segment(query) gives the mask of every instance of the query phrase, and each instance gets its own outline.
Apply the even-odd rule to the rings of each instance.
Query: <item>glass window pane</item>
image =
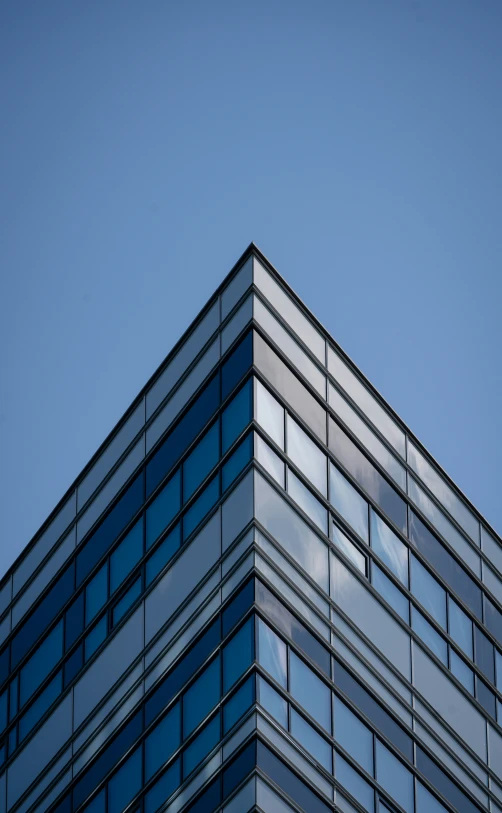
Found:
[[[286,731],[288,727],[288,704],[284,698],[265,680],[260,676],[258,676],[258,702]]]
[[[289,689],[292,695],[308,713],[328,731],[331,731],[331,694],[328,687],[294,652],[290,651],[290,684]]]
[[[83,666],[84,660],[84,648],[82,642],[77,648],[66,660],[64,666],[64,687],[66,688],[74,679]]]
[[[185,461],[183,465],[183,502],[187,501],[207,475],[218,462],[220,454],[219,427],[218,420],[206,433]]]
[[[258,379],[255,379],[256,389],[256,419],[258,423],[283,451],[285,447],[284,438],[284,409],[281,405],[263,385]]]
[[[372,584],[379,593],[400,616],[404,620],[406,624],[409,624],[409,601],[401,591],[386,575],[378,566],[375,562],[372,562]]]
[[[479,627],[475,623],[474,628],[475,650],[475,662],[490,682],[495,683],[495,651],[493,645]]]
[[[254,640],[253,642],[254,620],[252,616],[246,622],[230,640],[225,646],[223,650],[223,689],[225,693],[245,671],[254,659]]]
[[[110,593],[112,594],[117,589],[134,567],[140,560],[143,554],[143,520],[141,519],[131,530],[110,557]]]
[[[472,670],[463,659],[456,654],[453,649],[450,649],[450,669],[452,673],[473,696],[474,694],[474,674]]]
[[[287,652],[286,645],[259,617],[258,620],[257,660],[270,675],[283,687],[287,689]]]
[[[416,783],[416,813],[447,813],[446,808],[431,794],[429,790],[418,781]]]
[[[227,733],[232,727],[244,714],[251,706],[254,702],[255,688],[255,677],[253,673],[243,684],[226,702],[223,709],[223,721],[224,733]]]
[[[106,807],[106,788],[103,788],[94,798],[84,809],[85,813],[105,813]],[[55,809],[59,811],[59,806]]]
[[[374,772],[373,759],[373,735],[369,728],[354,714],[342,700],[335,695],[334,700],[334,736],[337,743],[359,763],[371,776]]]
[[[189,775],[206,756],[217,744],[220,739],[220,717],[219,712],[202,730],[192,742],[185,750],[183,754],[183,774],[184,778]]]
[[[183,518],[183,531],[184,539],[186,539],[202,520],[217,501],[219,497],[219,475],[217,474],[206,487],[187,512]]]
[[[157,781],[146,795],[145,800],[145,813],[155,813],[160,806],[168,799],[181,783],[181,760],[177,759],[161,777]]]
[[[181,543],[181,527],[179,522],[167,536],[146,562],[146,585],[148,586],[167,564],[179,548]]]
[[[496,684],[499,691],[502,690],[502,654],[496,649]]]
[[[362,574],[366,576],[367,570],[367,562],[366,558],[359,550],[338,527],[333,521],[332,526],[332,537],[335,544],[356,567]]]
[[[112,613],[112,625],[115,626],[127,612],[142,594],[141,576],[136,579],[136,580],[117,603],[114,607]]]
[[[253,436],[251,432],[238,446],[222,468],[222,487],[224,492],[229,487],[238,475],[244,468],[251,459],[253,452]]]
[[[476,675],[475,680],[475,694],[478,701],[489,715],[494,719],[496,718],[496,698],[494,693],[487,685],[487,684]]]
[[[405,586],[408,587],[408,548],[391,530],[389,526],[371,509],[371,546],[375,552],[379,557]]]
[[[61,620],[54,628],[44,640],[20,672],[20,705],[22,706],[38,687],[63,655],[63,621]]]
[[[422,614],[416,608],[412,606],[412,628],[422,640],[441,661],[443,664],[447,665],[447,643],[442,637],[432,626]]]
[[[292,498],[322,531],[323,533],[327,534],[327,526],[328,516],[327,511],[319,501],[312,493],[296,476],[291,469],[287,468],[288,486],[288,492]]]
[[[376,742],[376,778],[379,783],[389,794],[408,813],[413,813],[414,808],[413,793],[413,777],[410,771],[377,739]]]
[[[448,607],[449,617],[449,634],[469,658],[473,661],[473,625],[471,620],[463,610],[449,597]]]
[[[107,632],[107,620],[105,614],[89,633],[84,640],[85,660],[86,661],[90,658],[103,642],[106,638]]]
[[[220,698],[220,660],[217,656],[185,693],[183,697],[183,735],[185,739],[188,736],[218,702]]]
[[[89,624],[106,602],[108,597],[108,562],[106,562],[87,586],[85,590],[85,624]]]
[[[283,461],[261,437],[255,432],[255,456],[258,461],[273,478],[280,484],[282,488],[285,488],[285,465]]]
[[[291,733],[306,750],[309,753],[330,773],[332,772],[332,749],[328,742],[300,715],[292,707],[291,712]]]
[[[290,458],[306,476],[319,491],[326,497],[327,495],[326,456],[297,423],[287,413],[286,417],[287,437],[287,453]]]
[[[65,614],[65,650],[69,649],[83,631],[84,627],[84,591],[82,591],[68,609]]]
[[[108,813],[121,813],[136,794],[140,791],[142,784],[142,749],[140,745],[136,750],[128,759],[111,779],[108,784]]]
[[[368,542],[368,504],[331,462],[329,467],[330,477],[330,502],[338,512],[364,541]]]
[[[179,468],[146,511],[146,545],[148,549],[168,525],[178,512],[181,506],[181,479],[180,470]]]
[[[362,806],[369,813],[373,813],[374,809],[374,791],[372,786],[362,778],[360,774],[337,752],[335,756],[335,777],[340,783]]]
[[[251,330],[239,343],[222,366],[221,377],[221,396],[224,400],[253,363],[253,333]]]
[[[145,742],[145,777],[147,782],[171,756],[181,743],[181,703],[178,702],[148,736]]]
[[[62,693],[62,671],[60,670],[57,674],[37,698],[27,711],[21,718],[19,724],[19,741],[21,742],[27,734],[41,718],[56,699]]]
[[[234,397],[224,411],[222,417],[222,453],[225,453],[234,441],[249,423],[252,418],[252,378],[246,382],[246,383]]]
[[[411,554],[411,591],[421,604],[438,623],[446,630],[446,592],[427,569]]]

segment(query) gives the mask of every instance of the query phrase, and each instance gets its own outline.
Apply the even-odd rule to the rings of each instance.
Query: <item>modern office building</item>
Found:
[[[502,811],[502,542],[261,254],[252,244],[1,582],[0,593],[0,812],[178,813],[246,813],[255,809],[267,813],[352,811],[420,813]]]

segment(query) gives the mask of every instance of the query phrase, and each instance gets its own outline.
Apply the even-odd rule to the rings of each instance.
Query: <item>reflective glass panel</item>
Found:
[[[475,623],[474,628],[475,652],[475,661],[478,666],[486,677],[493,683],[495,683],[495,653],[493,645],[479,627]]]
[[[293,736],[305,749],[309,753],[330,773],[332,772],[332,749],[330,745],[295,709],[291,708],[290,730]]]
[[[38,687],[63,655],[63,621],[61,620],[48,635],[31,657],[21,671],[20,676],[20,705],[22,706]]]
[[[124,616],[142,594],[142,586],[141,577],[140,575],[113,608],[112,613],[112,623],[114,627]]]
[[[186,539],[202,520],[217,501],[219,497],[219,475],[217,474],[205,488],[184,516],[183,519],[183,529],[184,539]]]
[[[254,659],[254,618],[250,617],[245,623],[223,648],[223,689],[225,693],[245,671]]]
[[[284,729],[288,729],[288,705],[285,699],[265,680],[260,675],[258,678],[258,702]]]
[[[140,790],[142,785],[142,748],[138,747],[111,779],[108,784],[108,813],[120,813]]]
[[[145,800],[145,813],[154,813],[171,795],[181,782],[181,760],[177,759],[161,777],[157,781],[146,795]]]
[[[88,634],[84,640],[85,658],[85,662],[89,659],[104,641],[107,634],[107,620],[105,614]]]
[[[178,702],[148,736],[145,742],[145,777],[147,782],[169,758],[179,746],[181,742],[181,703]]]
[[[244,714],[254,702],[255,696],[255,676],[253,673],[226,702],[223,709],[223,715],[224,733],[228,732],[233,726]]]
[[[217,656],[185,693],[183,697],[183,734],[184,738],[190,734],[216,704],[220,697],[220,660]]]
[[[253,434],[249,433],[235,450],[222,468],[222,487],[224,492],[229,487],[238,475],[244,468],[251,459],[253,452]]]
[[[375,588],[385,600],[400,616],[404,620],[406,624],[409,624],[409,601],[406,597],[378,566],[375,562],[372,562],[372,583]]]
[[[111,595],[117,589],[134,567],[140,560],[143,554],[143,520],[141,519],[131,530],[112,554],[110,558],[110,591]]]
[[[340,783],[359,803],[369,813],[373,813],[374,809],[374,791],[372,786],[337,752],[335,756],[335,777]]]
[[[258,461],[273,478],[280,484],[282,488],[285,488],[285,465],[283,461],[261,437],[255,432],[255,456]]]
[[[446,809],[430,792],[424,785],[417,781],[416,784],[416,813],[447,813]]]
[[[327,475],[326,470],[327,460],[326,456],[297,423],[287,413],[286,418],[287,444],[287,453],[290,458],[306,476],[319,491],[326,497],[327,495]]]
[[[179,468],[146,511],[146,545],[148,549],[168,525],[178,512],[181,506],[181,479],[180,470]]]
[[[220,717],[219,712],[210,722],[205,725],[197,736],[185,750],[183,754],[183,776],[187,777],[216,745],[219,741],[220,737]]]
[[[258,379],[255,379],[256,391],[256,419],[259,424],[283,451],[285,447],[284,440],[284,409],[269,391]]]
[[[371,546],[375,552],[401,582],[408,588],[408,548],[397,536],[383,520],[372,510],[370,510],[371,522]]]
[[[470,694],[474,695],[474,674],[472,670],[462,658],[457,655],[453,649],[450,649],[450,669],[452,673],[462,684]]]
[[[252,378],[246,382],[246,383],[234,397],[224,411],[222,415],[222,453],[225,453],[234,441],[240,434],[252,419]]]
[[[412,606],[412,628],[422,640],[441,661],[445,665],[447,665],[447,643],[442,637],[432,626],[422,614],[416,608]]]
[[[157,548],[146,562],[146,585],[148,586],[167,564],[174,554],[179,549],[181,542],[181,528],[179,522]]]
[[[338,527],[333,521],[332,526],[332,537],[335,544],[343,553],[356,567],[362,574],[366,576],[367,568],[367,559],[359,550]]]
[[[358,762],[371,776],[374,772],[373,759],[373,735],[369,728],[354,714],[342,700],[334,695],[334,737],[338,744]]]
[[[263,667],[279,684],[285,688],[287,687],[287,650],[286,645],[259,617],[258,620],[257,660]]]
[[[451,597],[449,597],[448,605],[449,621],[449,634],[471,660],[473,660],[473,625],[471,620],[467,615]]]
[[[85,590],[85,620],[86,626],[94,618],[107,601],[108,595],[108,562],[106,562],[87,586]]]
[[[331,694],[328,687],[294,652],[290,651],[290,683],[289,690],[292,695],[308,713],[328,731],[331,731]]]
[[[288,468],[287,472],[288,482],[288,492],[292,498],[321,530],[326,534],[327,530],[328,513],[324,507],[308,488],[299,480],[291,469]]]
[[[413,775],[377,738],[376,743],[376,778],[379,783],[400,806],[408,813],[413,813],[414,809],[413,786]]]
[[[220,455],[219,426],[218,420],[206,433],[185,461],[183,465],[183,501],[185,502],[194,492],[207,475],[217,463]]]
[[[330,502],[338,512],[364,541],[368,542],[368,504],[356,490],[331,462],[329,467],[330,479]]]
[[[411,591],[416,598],[435,620],[439,623],[442,628],[446,630],[446,592],[437,581],[421,563],[411,554]]]

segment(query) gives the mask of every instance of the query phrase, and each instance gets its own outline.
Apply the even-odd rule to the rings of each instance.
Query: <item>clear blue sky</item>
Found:
[[[344,348],[498,531],[502,530],[501,418],[502,112],[501,0],[397,0],[209,2],[84,0],[6,1],[0,4],[0,350],[1,354],[0,405],[0,574],[14,560],[246,246],[253,239]]]

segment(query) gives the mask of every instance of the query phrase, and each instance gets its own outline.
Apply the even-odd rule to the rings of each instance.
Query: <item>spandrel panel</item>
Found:
[[[388,449],[332,384],[329,384],[328,393],[329,404],[350,430],[354,433],[373,456],[404,491],[406,490],[406,469]]]
[[[220,354],[219,338],[216,338],[179,387],[159,413],[146,432],[146,451],[149,452],[164,432],[168,428],[191,397],[218,362]]]
[[[76,494],[74,491],[58,512],[48,527],[43,533],[29,552],[18,566],[13,575],[13,595],[15,596],[27,580],[42,561],[65,531],[76,516]]]
[[[407,679],[411,680],[410,636],[386,610],[380,603],[347,567],[334,557],[331,557],[331,594],[333,599],[352,621],[356,626],[388,659]]]
[[[437,528],[439,532],[477,576],[481,578],[481,562],[480,557],[472,547],[453,526],[452,524],[440,510],[425,493],[412,477],[408,477],[408,493],[413,503],[420,509],[433,525]]]
[[[255,473],[255,515],[265,528],[277,541],[305,570],[324,591],[328,593],[328,549],[324,544],[286,501],[266,482],[262,476]]]
[[[119,431],[113,438],[77,488],[78,511],[84,505],[116,462],[141,430],[145,422],[145,409],[144,398],[136,408]]]
[[[415,472],[428,487],[451,515],[464,529],[479,548],[480,542],[480,530],[478,521],[464,503],[454,492],[442,477],[426,459],[409,439],[407,451],[408,462]]]
[[[292,407],[300,417],[321,440],[326,444],[326,412],[301,382],[297,376],[293,373],[258,333],[254,332],[254,364],[285,401]]]
[[[327,497],[327,457],[313,441],[308,436],[300,426],[287,413],[286,420],[287,446],[286,450],[288,455],[292,460],[324,497]]]
[[[352,399],[361,409],[374,425],[389,441],[404,460],[405,457],[405,434],[359,379],[353,373],[348,366],[334,350],[328,346],[328,369],[331,374]]]
[[[299,345],[265,306],[258,297],[254,297],[254,318],[272,340],[324,399],[326,396],[326,378]]]
[[[219,309],[218,302],[215,302],[199,324],[184,343],[152,386],[146,396],[146,418],[150,417],[177,382],[180,377],[218,327],[219,323]]]
[[[254,257],[253,270],[253,281],[266,298],[288,323],[303,342],[310,349],[323,365],[325,364],[325,342],[323,338],[310,321],[282,288],[264,268],[258,260]]]
[[[431,659],[415,642],[413,648],[413,661],[414,667],[413,682],[417,690],[431,705],[436,711],[453,729],[482,759],[486,761],[486,724],[485,719],[456,687],[453,682]]]

